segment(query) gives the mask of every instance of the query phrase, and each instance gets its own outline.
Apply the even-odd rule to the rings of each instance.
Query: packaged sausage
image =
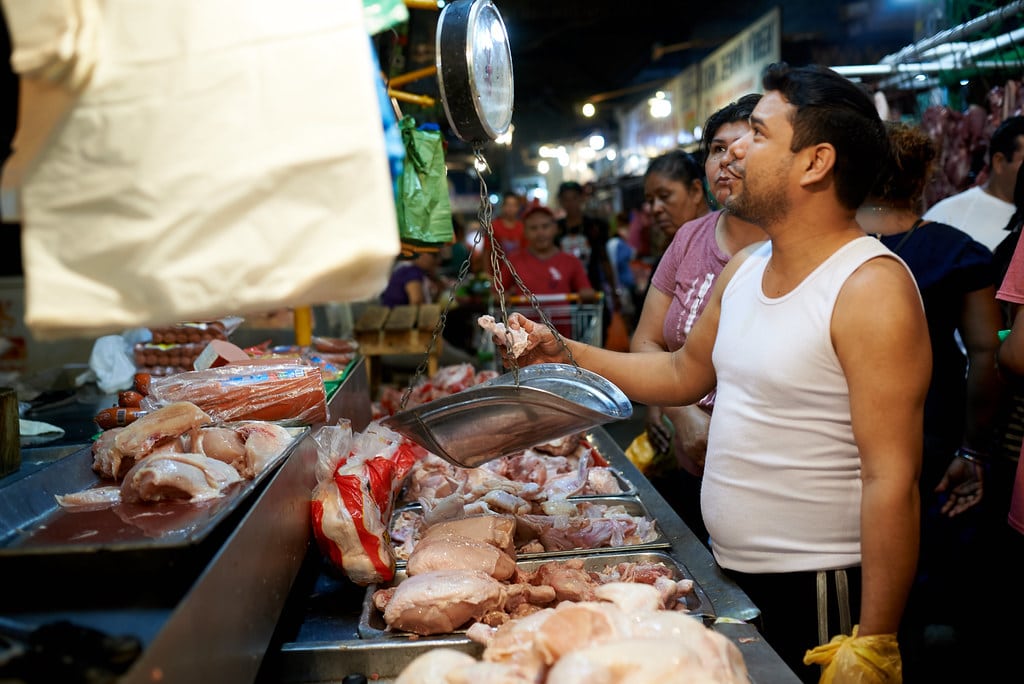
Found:
[[[220,422],[251,420],[273,421],[286,425],[308,425],[324,423],[327,419],[327,396],[320,369],[314,366],[287,364],[269,365],[235,364],[198,371],[181,372],[167,377],[152,378],[148,395],[142,400],[142,408],[151,410],[170,403],[181,401],[192,402]]]

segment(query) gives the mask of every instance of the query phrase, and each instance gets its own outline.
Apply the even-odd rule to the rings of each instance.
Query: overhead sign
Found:
[[[700,122],[705,121],[708,116],[729,103],[748,93],[762,91],[761,75],[765,67],[780,60],[781,50],[781,28],[780,9],[776,7],[764,15],[700,63]]]

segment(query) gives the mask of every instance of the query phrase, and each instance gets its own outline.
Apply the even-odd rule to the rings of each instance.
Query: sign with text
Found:
[[[780,60],[781,48],[781,26],[780,9],[776,7],[764,15],[701,62],[700,67],[700,120],[704,121],[709,115],[745,94],[753,92],[761,92],[761,75],[765,67]]]

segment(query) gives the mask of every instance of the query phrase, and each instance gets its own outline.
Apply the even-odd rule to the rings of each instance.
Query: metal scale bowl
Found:
[[[382,420],[383,424],[457,466],[471,468],[497,458],[564,437],[608,422],[629,418],[632,413],[632,404],[619,388],[603,377],[573,365],[548,363],[519,369],[517,386],[514,373],[509,373],[451,395],[395,414]]]

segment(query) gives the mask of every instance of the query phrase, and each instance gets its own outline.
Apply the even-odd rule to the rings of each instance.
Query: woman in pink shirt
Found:
[[[765,233],[758,227],[718,209],[679,225],[653,276],[630,347],[631,352],[674,351],[682,346],[705,305],[714,283],[733,254],[751,244],[766,239]],[[707,546],[708,537],[700,509],[700,485],[707,445],[708,430],[714,398],[713,392],[697,404],[677,407],[648,406],[647,431],[652,445],[658,452],[672,456],[668,462],[679,467],[663,474],[653,474],[651,480],[699,539]],[[734,176],[722,162],[729,145],[749,130],[748,118],[761,95],[751,93],[715,112],[707,120],[701,145],[707,182],[711,193],[720,205],[731,193]],[[645,178],[645,193],[659,222],[658,206],[667,204],[666,179],[657,177],[664,163],[652,160]],[[691,198],[696,188],[703,203],[704,183],[685,179],[680,175],[675,179]]]

